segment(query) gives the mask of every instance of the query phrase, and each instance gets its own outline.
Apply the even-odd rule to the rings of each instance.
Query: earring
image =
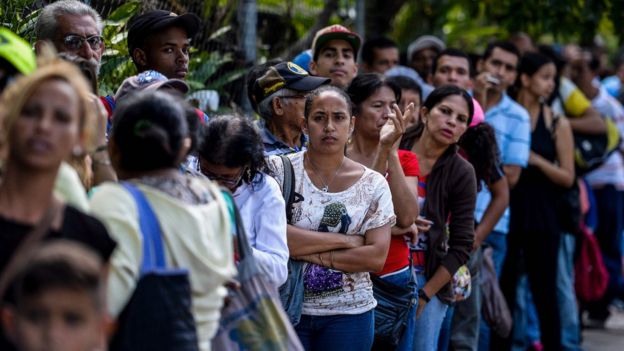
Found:
[[[76,157],[81,157],[83,154],[83,150],[81,146],[79,145],[75,145],[72,150],[72,156]]]

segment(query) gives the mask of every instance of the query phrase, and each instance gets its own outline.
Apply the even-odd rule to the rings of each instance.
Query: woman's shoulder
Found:
[[[112,253],[116,246],[116,242],[111,237],[102,222],[89,214],[83,212],[71,205],[66,205],[65,207],[62,232],[62,236],[82,242],[91,247],[101,256],[104,261],[108,261]]]

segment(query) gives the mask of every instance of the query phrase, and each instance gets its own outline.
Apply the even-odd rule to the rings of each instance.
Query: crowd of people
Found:
[[[624,62],[607,78],[601,53],[572,44],[561,46],[536,45],[525,33],[489,43],[482,55],[469,54],[429,34],[411,43],[403,60],[396,42],[384,36],[364,41],[358,34],[337,23],[317,31],[310,49],[293,58],[275,58],[251,68],[246,77],[246,91],[255,115],[211,115],[185,101],[191,40],[202,26],[199,16],[154,9],[136,16],[128,24],[127,46],[138,75],[127,77],[113,96],[98,96],[98,74],[105,46],[101,16],[91,7],[77,0],[62,0],[43,7],[37,19],[33,46],[0,26],[0,297],[2,302],[0,344],[1,350],[122,350],[128,335],[152,332],[151,339],[176,340],[162,350],[218,350],[213,339],[224,327],[222,314],[236,290],[250,281],[241,279],[242,240],[248,242],[254,261],[278,302],[279,315],[292,331],[290,345],[303,350],[580,350],[582,326],[603,327],[613,305],[624,301],[624,159],[618,141],[624,134]],[[190,310],[184,327],[152,329],[133,324],[133,312],[148,318],[168,306],[157,299],[167,297],[182,319],[184,305]],[[595,286],[574,286],[575,275],[587,271],[580,248],[590,244],[595,236],[600,253],[591,266],[605,273]],[[160,297],[154,271],[178,289]],[[593,159],[578,149],[589,145]],[[495,272],[486,283],[485,268]]]

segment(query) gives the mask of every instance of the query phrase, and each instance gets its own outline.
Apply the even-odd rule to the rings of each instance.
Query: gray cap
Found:
[[[407,60],[411,61],[414,54],[415,53],[423,49],[430,48],[436,49],[438,52],[443,51],[446,47],[445,43],[440,39],[432,35],[423,35],[418,38],[409,45],[407,51]]]
[[[128,94],[135,91],[156,90],[163,88],[171,88],[180,92],[180,93],[185,94],[189,91],[189,87],[184,81],[177,79],[169,79],[161,73],[152,70],[148,70],[140,73],[140,74],[125,79],[115,94],[115,100],[119,100]]]

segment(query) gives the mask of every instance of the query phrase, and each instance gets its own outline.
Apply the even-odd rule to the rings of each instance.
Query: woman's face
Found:
[[[200,156],[200,169],[203,174],[210,179],[217,182],[228,189],[233,192],[240,186],[246,167],[241,166],[239,167],[228,167],[224,165],[212,163]]]
[[[442,100],[429,111],[426,107],[422,107],[422,117],[427,131],[435,141],[443,145],[451,145],[458,142],[459,138],[461,137],[468,127],[469,111],[467,102],[461,95],[450,95]]]
[[[421,101],[420,94],[416,91],[403,89],[401,93],[401,98],[399,104],[400,109],[404,113],[406,108],[410,103],[414,103],[414,111],[420,111]],[[419,119],[418,117],[418,113],[413,113],[411,119],[407,121],[407,125],[406,128],[412,125],[417,123]]]
[[[304,131],[309,135],[309,148],[319,152],[328,153],[344,152],[344,148],[347,142],[353,127],[353,118],[349,107],[346,100],[339,93],[332,91],[324,91],[312,101],[309,115],[305,122]]]
[[[361,103],[358,107],[358,113],[355,119],[355,127],[358,134],[363,135],[368,138],[379,139],[381,129],[387,122],[389,113],[393,112],[392,107],[396,102],[396,97],[394,93],[390,88],[383,86]]]
[[[35,88],[31,96],[24,105],[10,132],[9,157],[29,167],[36,168],[57,168],[61,162],[70,156],[74,147],[80,143],[80,112],[79,99],[75,91],[67,82],[57,79],[51,79],[43,82]]]
[[[530,77],[523,73],[523,82],[524,88],[529,90],[532,94],[538,97],[544,98],[548,98],[553,92],[555,88],[556,67],[553,63],[549,63],[544,65]]]

